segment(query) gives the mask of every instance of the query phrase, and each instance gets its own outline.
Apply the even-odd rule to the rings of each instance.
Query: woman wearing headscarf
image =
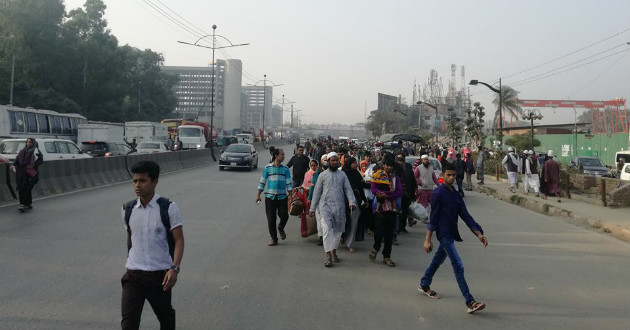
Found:
[[[309,169],[305,174],[304,179],[302,185],[306,190],[308,190],[314,185],[313,180],[314,175],[318,172],[318,170],[319,164],[317,160],[314,159],[309,162]]]
[[[367,202],[363,189],[363,178],[358,169],[358,164],[356,158],[352,157],[348,157],[342,169],[348,178],[349,182],[354,194],[355,199],[360,206]],[[357,234],[359,230],[363,233],[363,228],[358,228],[358,222],[360,214],[360,208],[357,207],[355,210],[350,210],[349,206],[346,206],[346,218],[351,220],[346,222],[345,231],[343,236],[345,245],[348,247],[350,253],[354,253],[355,249],[351,246],[354,241],[356,236],[362,239],[362,235]]]
[[[20,204],[19,209],[22,211],[26,209],[32,209],[32,190],[38,179],[38,175],[37,168],[39,164],[43,159],[38,160],[38,155],[34,154],[37,148],[36,142],[34,138],[27,138],[26,141],[25,146],[18,154],[11,168],[16,174],[16,187],[19,193],[19,200]]]

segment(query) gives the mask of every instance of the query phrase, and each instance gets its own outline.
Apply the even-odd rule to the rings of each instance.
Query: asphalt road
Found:
[[[262,167],[252,172],[230,170],[220,173],[216,165],[164,175],[160,180],[158,192],[178,203],[184,218],[185,251],[179,281],[173,291],[179,329],[542,329],[630,329],[629,245],[606,236],[475,193],[469,193],[466,198],[469,210],[486,231],[490,245],[485,249],[465,227],[460,228],[465,242],[456,244],[465,265],[467,280],[474,297],[487,303],[487,309],[473,315],[468,315],[448,260],[439,270],[432,286],[443,297],[439,300],[432,300],[416,291],[419,279],[432,256],[421,251],[425,228],[417,225],[399,239],[401,245],[393,247],[392,258],[399,264],[395,269],[369,260],[370,238],[356,244],[357,254],[340,251],[341,262],[331,269],[323,267],[323,249],[315,244],[315,238],[300,238],[298,217],[291,217],[287,228],[288,238],[275,247],[265,246],[269,240],[263,206],[254,204],[256,186]],[[31,213],[20,214],[15,206],[0,207],[0,329],[119,329],[121,280],[126,256],[125,231],[119,214],[122,203],[135,197],[129,183],[37,200]],[[146,303],[141,329],[157,329],[159,323]],[[269,155],[262,152],[261,166]]]

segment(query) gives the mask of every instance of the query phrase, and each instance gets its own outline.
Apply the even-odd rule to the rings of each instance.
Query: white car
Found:
[[[45,161],[49,161],[65,159],[75,159],[90,158],[92,157],[82,152],[76,144],[70,140],[56,139],[36,139],[40,151],[41,151]],[[26,139],[7,139],[0,142],[0,154],[11,162],[13,162],[20,150],[24,148]]]
[[[159,142],[143,142],[136,146],[136,152],[139,154],[156,153],[160,153],[169,151],[165,145],[163,143]]]

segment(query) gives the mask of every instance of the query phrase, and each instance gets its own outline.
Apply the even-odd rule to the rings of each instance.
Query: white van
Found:
[[[91,156],[81,152],[78,146],[73,142],[69,140],[57,139],[36,139],[39,149],[42,153],[45,162],[50,161],[64,159],[73,159],[90,158]],[[7,139],[0,142],[0,154],[11,162],[13,162],[20,150],[24,148],[26,139]]]
[[[238,143],[247,144],[253,144],[254,142],[254,136],[250,133],[240,133],[236,135],[236,136],[238,140]]]

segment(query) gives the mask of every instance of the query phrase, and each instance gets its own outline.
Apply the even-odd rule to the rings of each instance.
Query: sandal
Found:
[[[327,267],[332,267],[333,265],[332,260],[329,259],[325,261],[324,266]]]
[[[418,291],[425,294],[429,297],[435,299],[440,299],[439,295],[428,287],[424,288],[422,287],[418,287]]]
[[[373,261],[376,259],[378,251],[374,250],[373,248],[369,255],[369,259]]]
[[[482,302],[473,301],[468,304],[467,305],[468,309],[467,310],[468,313],[473,313],[476,311],[482,310],[484,309],[486,305]]]
[[[349,253],[355,253],[356,251],[353,247],[349,247]]]
[[[337,255],[336,253],[333,253],[332,257],[332,261],[335,263],[339,263],[340,261],[340,260]]]
[[[383,260],[383,264],[384,264],[390,267],[394,267],[396,266],[395,262],[394,262],[389,258],[384,258]]]

